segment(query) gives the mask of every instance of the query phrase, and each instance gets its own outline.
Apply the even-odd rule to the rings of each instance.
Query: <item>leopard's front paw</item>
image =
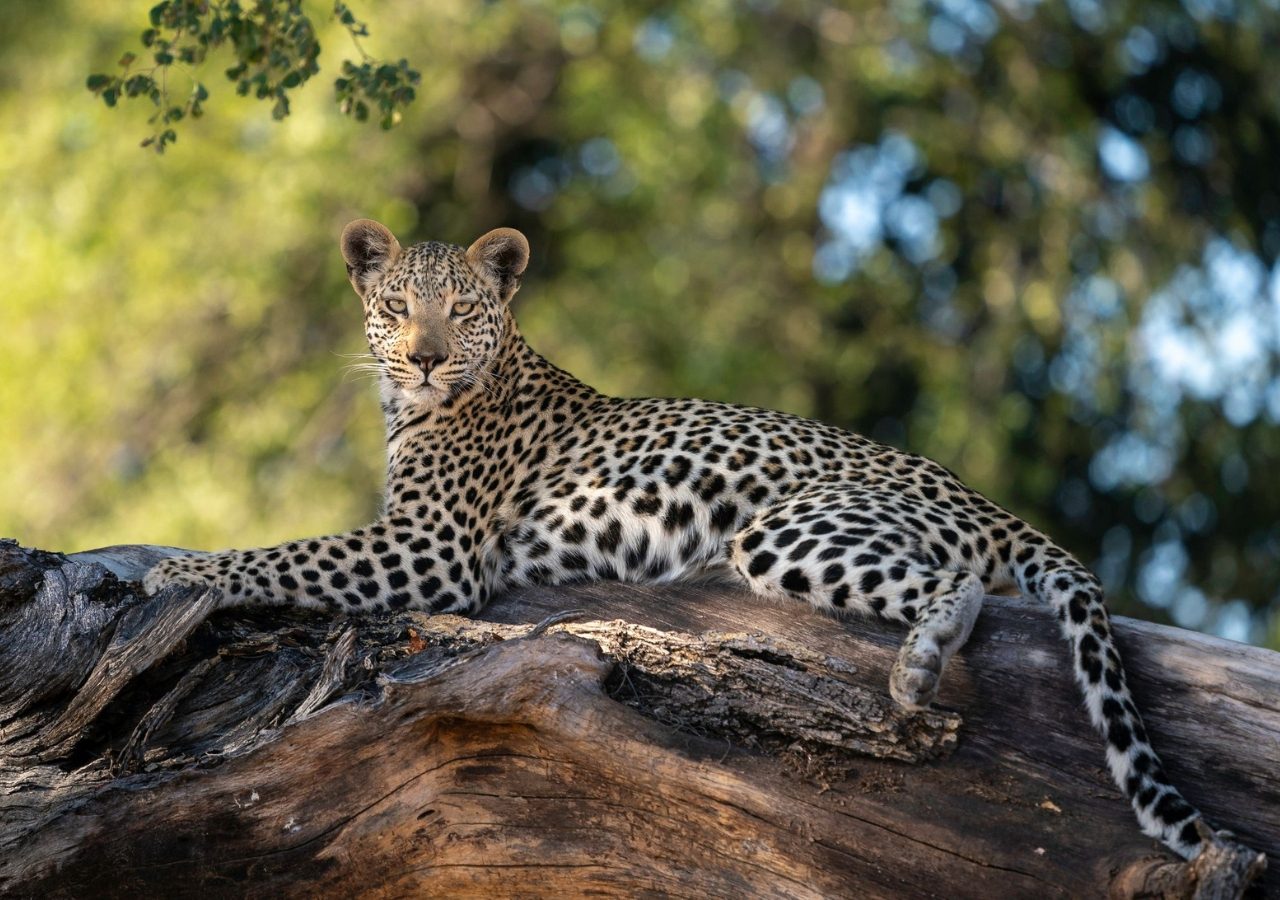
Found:
[[[931,648],[904,646],[891,672],[890,693],[900,706],[912,711],[926,709],[936,696],[943,663],[940,654]]]
[[[168,584],[179,583],[201,584],[206,583],[206,579],[200,575],[188,569],[184,563],[185,557],[170,557],[160,561],[151,567],[145,574],[142,581],[145,593],[150,596],[155,594]]]

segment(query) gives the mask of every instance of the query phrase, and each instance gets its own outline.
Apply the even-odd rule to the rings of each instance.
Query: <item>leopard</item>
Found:
[[[386,482],[382,510],[374,522],[347,532],[260,548],[168,557],[146,571],[143,587],[151,594],[176,581],[220,588],[223,606],[292,605],[352,615],[401,610],[474,615],[494,596],[521,586],[609,580],[655,584],[715,579],[769,599],[804,603],[833,614],[863,614],[906,628],[887,686],[892,699],[908,710],[923,710],[934,702],[947,662],[968,639],[987,595],[1012,589],[1049,605],[1068,645],[1088,718],[1105,742],[1107,767],[1145,833],[1190,859],[1215,835],[1167,776],[1133,700],[1098,577],[1037,529],[966,485],[941,464],[827,424],[780,412],[704,400],[617,398],[597,391],[537,354],[517,327],[511,304],[530,261],[530,243],[517,229],[497,228],[464,247],[432,240],[403,247],[387,226],[362,218],[343,229],[340,247],[350,282],[361,301],[386,429]]]

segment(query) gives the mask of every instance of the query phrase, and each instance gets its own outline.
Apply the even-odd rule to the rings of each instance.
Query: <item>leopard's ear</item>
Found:
[[[475,241],[466,252],[467,260],[476,271],[493,282],[504,301],[509,301],[519,288],[522,275],[529,261],[530,251],[528,241],[519,231],[509,228],[498,228],[487,233]]]
[[[350,223],[344,228],[341,239],[341,248],[349,278],[356,292],[363,298],[398,259],[401,252],[400,244],[388,229],[378,222],[367,219],[359,219]]]

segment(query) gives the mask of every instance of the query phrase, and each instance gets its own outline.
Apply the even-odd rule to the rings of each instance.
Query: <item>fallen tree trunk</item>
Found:
[[[18,896],[578,895],[1071,897],[1082,896],[1238,896],[1250,879],[1276,893],[1280,878],[1230,843],[1188,866],[1143,836],[1104,771],[1102,747],[1079,706],[1064,647],[1048,612],[1016,598],[991,598],[968,646],[950,665],[937,711],[905,714],[887,697],[887,675],[900,636],[866,622],[837,622],[797,606],[773,605],[719,588],[599,584],[522,591],[493,602],[481,621],[413,614],[339,620],[291,611],[212,611],[216,592],[181,586],[146,599],[132,582],[165,548],[114,548],[66,558],[0,542],[0,894]],[[1172,777],[1213,822],[1269,855],[1280,850],[1280,654],[1120,618],[1115,627],[1150,729]]]

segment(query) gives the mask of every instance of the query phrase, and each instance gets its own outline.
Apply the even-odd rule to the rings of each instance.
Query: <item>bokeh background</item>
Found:
[[[351,217],[375,216],[408,241],[432,238],[464,244],[497,224],[522,228],[535,250],[516,313],[537,349],[599,388],[624,395],[694,395],[778,408],[822,419],[933,457],[1055,537],[1100,573],[1119,611],[1280,648],[1280,9],[1276,0],[887,0],[849,3],[398,0],[356,9],[369,24],[368,50],[421,70],[418,98],[390,132],[340,114],[331,84],[351,43],[317,0],[321,74],[296,92],[289,117],[274,123],[268,103],[237,97],[216,54],[198,72],[210,91],[204,119],[183,122],[164,156],[138,147],[148,111],[140,102],[107,109],[84,84],[139,42],[149,2],[5,2],[0,40],[0,229],[6,254],[0,335],[0,533],[52,550],[141,541],[204,548],[255,545],[351,527],[375,516],[383,471],[380,423],[373,385],[343,371],[362,344],[359,303],[345,282],[336,236]]]

